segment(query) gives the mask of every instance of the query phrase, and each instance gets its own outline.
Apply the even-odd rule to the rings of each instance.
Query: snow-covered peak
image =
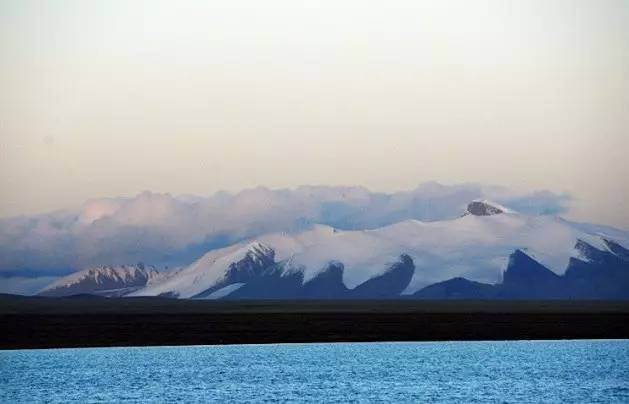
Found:
[[[155,296],[164,295],[188,298],[195,296],[211,287],[224,278],[227,270],[231,265],[245,260],[249,260],[256,264],[273,262],[276,252],[265,243],[255,240],[245,243],[241,243],[208,252],[198,260],[163,282],[149,286],[141,290],[131,294],[131,296]]]
[[[246,255],[254,261],[260,261],[268,258],[273,259],[275,253],[273,249],[258,241],[255,241],[250,243],[247,247],[247,251]]]
[[[278,262],[290,259],[297,253],[313,245],[319,244],[344,234],[329,226],[321,225],[314,225],[308,230],[296,233],[274,233],[262,236],[256,239],[215,250],[209,252],[176,275],[159,284],[153,285],[132,294],[134,296],[149,296],[164,295],[188,298],[198,295],[222,280],[231,264],[239,262],[249,258],[257,264],[265,262]]]
[[[468,204],[466,211],[464,215],[484,216],[488,216],[505,213],[514,213],[511,210],[501,205],[491,201],[485,200],[474,200]]]
[[[145,286],[159,279],[161,275],[154,267],[142,264],[135,265],[117,265],[119,266],[106,265],[88,268],[61,278],[46,287],[39,292],[40,295],[51,296],[66,296],[78,294],[98,294],[109,295],[108,291],[122,291],[114,294],[124,294],[125,290],[129,292]]]

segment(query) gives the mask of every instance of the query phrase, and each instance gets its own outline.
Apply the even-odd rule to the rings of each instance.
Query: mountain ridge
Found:
[[[345,231],[322,225],[314,225],[302,232],[266,234],[251,240],[208,252],[192,264],[159,280],[124,294],[131,296],[162,296],[182,298],[225,298],[229,299],[282,298],[393,298],[411,296],[434,285],[429,294],[442,289],[461,294],[461,287],[487,296],[488,287],[478,285],[500,285],[497,297],[525,298],[586,296],[585,292],[574,285],[595,279],[599,286],[613,296],[625,296],[601,277],[601,273],[623,284],[626,280],[623,272],[627,262],[628,250],[622,246],[629,238],[625,233],[623,240],[613,240],[606,234],[590,230],[584,225],[575,226],[561,218],[524,215],[488,201],[471,201],[464,216],[451,220],[432,222],[407,220],[377,229]]]

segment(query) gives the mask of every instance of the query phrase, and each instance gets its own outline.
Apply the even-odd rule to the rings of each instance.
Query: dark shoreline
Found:
[[[11,297],[3,296],[0,300],[0,323],[4,331],[0,338],[0,349],[133,346],[240,344],[320,342],[430,341],[475,340],[629,339],[629,301],[409,301],[405,300],[365,301],[189,301],[163,299],[37,298]]]

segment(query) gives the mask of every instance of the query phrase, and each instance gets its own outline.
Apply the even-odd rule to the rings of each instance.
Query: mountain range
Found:
[[[67,296],[77,294],[96,294],[104,296],[158,296],[174,298],[213,299],[379,299],[383,298],[428,299],[627,299],[629,293],[629,233],[607,227],[570,222],[557,216],[523,214],[487,200],[473,200],[456,219],[427,222],[406,220],[387,226],[365,230],[341,230],[325,225],[314,225],[303,231],[271,233],[208,252],[190,265],[160,273],[152,266],[138,265],[93,267],[59,279],[39,293],[46,296]]]
[[[444,185],[430,181],[410,190],[390,193],[374,192],[362,187],[330,186],[302,186],[287,189],[251,188],[234,193],[220,192],[208,196],[174,195],[163,193],[143,192],[135,196],[92,199],[76,208],[39,214],[0,218],[0,279],[0,291],[32,293],[57,277],[67,275],[76,270],[110,264],[150,263],[162,268],[188,265],[208,251],[268,234],[282,232],[296,233],[310,229],[315,223],[343,230],[358,230],[375,229],[411,219],[427,222],[452,219],[460,215],[470,200],[489,199],[526,214],[538,215],[561,214],[568,211],[571,196],[548,191],[520,192],[498,186],[475,184]]]

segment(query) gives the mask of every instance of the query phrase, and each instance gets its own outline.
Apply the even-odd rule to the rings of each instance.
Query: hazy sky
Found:
[[[77,206],[89,198],[135,194],[143,190],[206,195],[221,189],[236,190],[251,186],[288,187],[300,184],[359,185],[382,191],[409,189],[428,179],[446,183],[475,182],[501,184],[519,190],[549,189],[574,195],[571,217],[629,227],[629,20],[629,1],[364,1],[169,1],[1,1],[0,11],[0,217]]]

